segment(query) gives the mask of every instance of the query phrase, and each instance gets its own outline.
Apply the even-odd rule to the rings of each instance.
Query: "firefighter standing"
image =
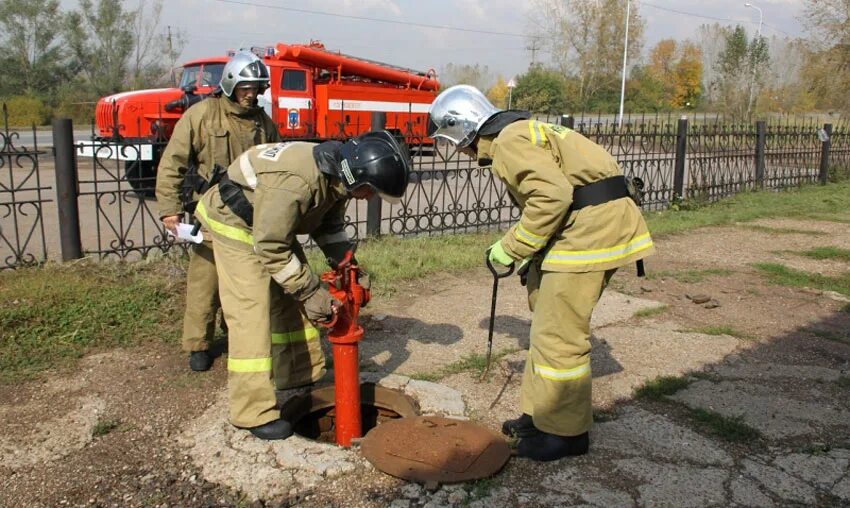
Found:
[[[529,262],[527,286],[532,317],[529,352],[521,385],[521,416],[503,423],[502,432],[519,437],[517,455],[543,461],[587,453],[589,445],[588,432],[592,423],[590,352],[590,320],[592,311],[612,275],[621,266],[637,262],[655,251],[640,210],[632,199],[618,162],[603,148],[571,129],[532,120],[527,112],[497,110],[478,89],[460,84],[441,92],[430,108],[429,136],[448,140],[465,153],[476,158],[481,166],[492,164],[492,171],[505,185],[522,214],[518,223],[488,250],[489,261],[507,266],[520,261]]]
[[[176,124],[173,134],[162,156],[157,175],[156,194],[159,205],[159,213],[164,226],[174,234],[184,211],[192,213],[198,198],[207,190],[214,166],[225,168],[243,152],[256,144],[279,141],[280,137],[273,121],[257,104],[257,98],[269,85],[268,69],[257,56],[247,52],[240,52],[233,56],[224,67],[220,84],[222,96],[213,95],[189,108]],[[182,348],[190,353],[189,364],[193,371],[206,371],[212,366],[212,358],[208,352],[209,344],[214,337],[216,316],[219,306],[217,277],[211,241],[205,237],[205,242],[192,246],[187,277],[186,306],[183,323]]]
[[[318,332],[313,324],[330,322],[335,311],[335,300],[309,267],[296,235],[309,234],[319,246],[332,265],[337,265],[354,246],[344,230],[346,204],[349,198],[366,199],[377,193],[391,202],[403,194],[408,181],[409,163],[406,153],[389,133],[382,131],[365,134],[345,142],[330,141],[319,144],[299,142],[260,145],[248,150],[231,164],[222,180],[201,198],[195,214],[213,236],[222,308],[229,327],[228,381],[231,423],[263,439],[284,439],[293,433],[290,422],[280,419],[273,390],[316,381],[325,373]]]

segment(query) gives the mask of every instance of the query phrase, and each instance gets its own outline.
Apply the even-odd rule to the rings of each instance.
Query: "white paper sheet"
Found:
[[[177,235],[174,235],[169,229],[168,232],[171,236],[176,236],[177,239],[194,243],[199,244],[203,242],[203,236],[200,230],[194,237],[191,233],[194,224],[179,223],[177,227]]]

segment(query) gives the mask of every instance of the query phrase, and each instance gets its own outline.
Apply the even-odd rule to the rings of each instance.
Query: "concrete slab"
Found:
[[[798,453],[792,453],[775,459],[774,464],[786,472],[795,476],[811,484],[817,485],[828,490],[837,482],[848,473],[848,460],[844,458],[833,457],[828,455],[814,455]]]
[[[759,484],[749,478],[743,477],[733,478],[730,484],[729,489],[732,501],[737,504],[748,507],[754,507],[763,508],[775,506],[773,500],[763,492]]]
[[[734,365],[724,364],[716,366],[711,371],[718,375],[730,379],[776,379],[787,378],[812,381],[835,382],[844,374],[839,370],[816,366],[796,365],[787,365],[763,362],[740,362]]]
[[[744,459],[742,462],[744,472],[757,481],[767,489],[783,499],[785,501],[803,503],[809,505],[815,502],[817,498],[815,489],[809,485],[777,468],[749,459]]]
[[[771,438],[810,435],[823,426],[850,426],[850,413],[827,405],[817,400],[797,400],[784,396],[771,386],[765,386],[749,382],[722,381],[718,383],[702,380],[692,384],[686,389],[675,394],[672,398],[694,408],[701,408],[717,412],[728,417],[743,417],[744,422]]]
[[[685,508],[727,504],[724,485],[729,477],[729,472],[719,468],[657,463],[646,459],[625,459],[613,462],[616,469],[645,482],[637,487],[639,494],[638,505],[643,506],[673,506]]]
[[[551,496],[553,491],[558,493],[562,501],[554,503],[540,503],[545,506],[560,505],[576,506],[578,499],[593,507],[627,508],[635,506],[635,502],[630,494],[620,490],[608,487],[594,480],[587,479],[585,473],[587,468],[573,467],[567,467],[562,470],[546,477],[541,483],[541,488],[552,492],[546,492],[545,496]]]
[[[598,343],[592,353],[592,367],[594,378],[594,403],[603,406],[610,406],[618,400],[632,398],[634,389],[659,376],[677,376],[701,370],[707,365],[720,362],[728,355],[740,347],[742,341],[730,336],[714,336],[680,331],[680,325],[659,320],[644,320],[640,327],[614,325],[594,330],[594,337]]]
[[[676,463],[683,461],[704,465],[718,465],[731,466],[734,462],[731,456],[715,442],[671,421],[664,416],[652,413],[636,407],[631,406],[623,409],[617,419],[613,421],[596,424],[592,432],[594,447],[601,450],[606,450],[619,455],[644,457],[670,461]]]

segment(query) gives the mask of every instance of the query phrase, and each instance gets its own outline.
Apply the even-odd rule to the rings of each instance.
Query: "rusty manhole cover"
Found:
[[[499,471],[509,459],[511,453],[506,441],[491,430],[471,422],[432,416],[422,416],[388,421],[370,431],[361,443],[361,452],[376,468],[388,474],[408,480],[424,483],[447,483],[467,481],[489,477]]]

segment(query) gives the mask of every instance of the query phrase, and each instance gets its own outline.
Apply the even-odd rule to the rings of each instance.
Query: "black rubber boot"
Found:
[[[537,461],[551,461],[560,459],[569,456],[574,456],[586,454],[589,448],[589,434],[585,433],[578,436],[560,436],[539,431],[538,434],[530,437],[520,439],[517,448],[517,456],[531,459]]]
[[[532,416],[524,413],[520,417],[503,422],[502,427],[502,433],[511,437],[520,437],[518,438],[529,437],[538,434],[540,431],[534,426]]]
[[[257,427],[249,428],[250,432],[256,437],[266,440],[276,440],[285,439],[291,436],[293,433],[292,425],[287,421],[282,419],[278,419]]]
[[[212,367],[213,359],[208,351],[195,351],[190,353],[189,360],[189,365],[192,371],[200,372],[209,370]]]

